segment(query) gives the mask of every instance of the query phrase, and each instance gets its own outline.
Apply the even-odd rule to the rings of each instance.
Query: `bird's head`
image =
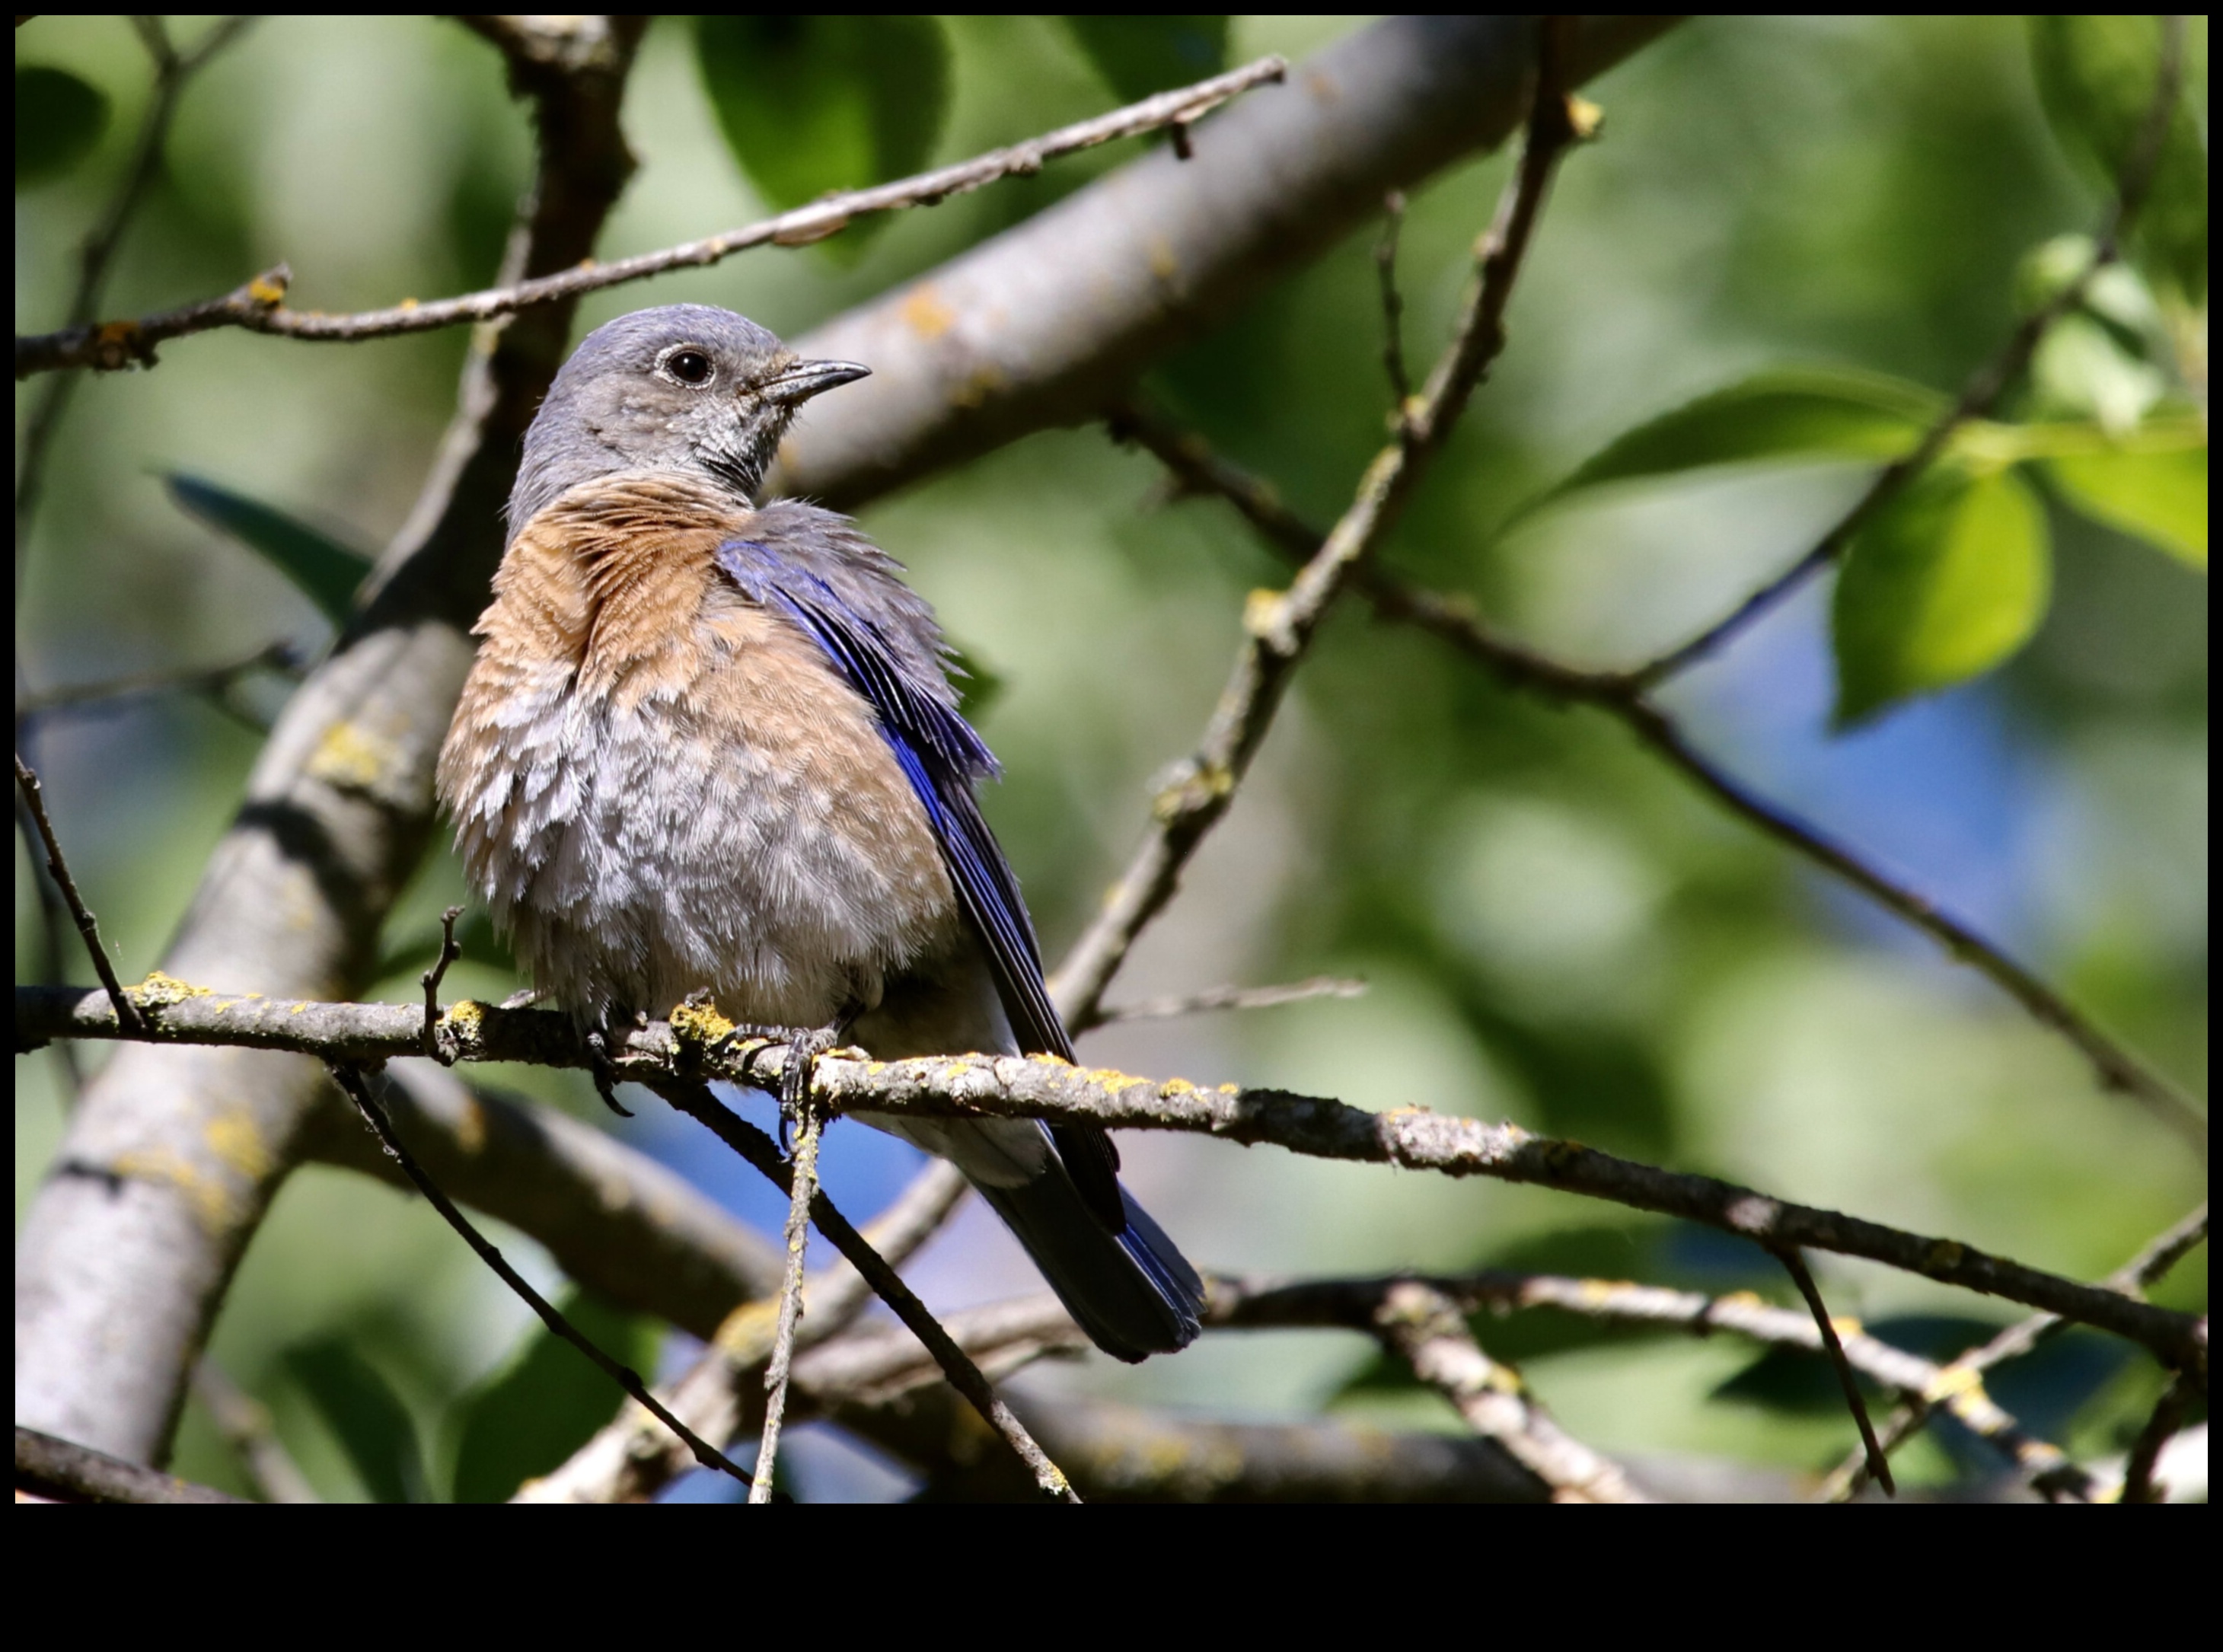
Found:
[[[705,476],[746,503],[754,493],[800,405],[822,392],[865,376],[870,369],[850,363],[802,359],[769,331],[734,312],[702,305],[672,305],[636,312],[614,319],[587,336],[558,373],[528,433],[508,515],[513,533],[564,492],[585,481],[623,472],[664,470]]]

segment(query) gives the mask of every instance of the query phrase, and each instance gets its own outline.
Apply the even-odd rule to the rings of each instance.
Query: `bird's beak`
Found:
[[[869,375],[870,369],[856,363],[828,360],[798,360],[761,387],[760,394],[768,400],[792,406],[799,404],[827,391]]]

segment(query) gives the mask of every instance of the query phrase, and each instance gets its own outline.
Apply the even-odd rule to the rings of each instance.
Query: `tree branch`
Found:
[[[1091,1014],[1071,1024],[1070,1030],[1075,1037],[1101,1026],[1134,1020],[1170,1018],[1217,1010],[1242,1010],[1270,1007],[1324,997],[1350,999],[1364,995],[1368,983],[1359,979],[1322,976],[1285,984],[1256,987],[1219,987],[1192,994],[1168,996],[1112,1006],[1099,1005]]]
[[[2197,1106],[2167,1078],[2105,1032],[2055,988],[1965,924],[1817,829],[1750,791],[1692,747],[1678,725],[1643,695],[1629,673],[1584,672],[1501,639],[1479,621],[1469,599],[1414,586],[1377,569],[1365,568],[1357,586],[1379,615],[1424,628],[1485,666],[1508,686],[1606,712],[1724,808],[1779,843],[1834,874],[1937,943],[1950,956],[1987,977],[2037,1021],[2064,1037],[2083,1055],[2105,1088],[2128,1095],[2204,1152],[2207,1126]],[[1200,434],[1179,427],[1148,405],[1130,398],[1115,404],[1106,419],[1112,435],[1143,445],[1190,491],[1226,499],[1285,558],[1308,559],[1323,542],[1321,534],[1283,504],[1273,487],[1219,455]]]
[[[1179,1079],[1158,1081],[1042,1057],[963,1056],[884,1062],[826,1055],[814,1065],[814,1092],[828,1108],[941,1118],[999,1117],[1201,1133],[1245,1144],[1269,1143],[1306,1155],[1540,1185],[1703,1223],[1771,1246],[1794,1245],[1852,1256],[2050,1311],[2129,1339],[2205,1383],[2205,1323],[1944,1239],[1785,1201],[1715,1178],[1668,1171],[1522,1130],[1408,1107],[1378,1115],[1327,1099],[1231,1085],[1206,1089]],[[215,1043],[358,1062],[415,1052],[422,1044],[421,1008],[226,997],[160,975],[129,992],[148,1024],[143,1038],[161,1043]],[[678,1022],[635,1028],[610,1055],[614,1076],[679,1094],[710,1077],[776,1088],[784,1065],[784,1047],[750,1038],[720,1045],[733,1026],[713,1012],[690,1006]],[[569,1018],[548,1012],[500,1009],[468,1001],[450,1006],[438,1030],[444,1056],[457,1062],[506,1061],[588,1069],[592,1058]],[[16,999],[19,1050],[56,1037],[128,1038],[106,997],[96,991],[18,986]],[[737,1148],[778,1168],[778,1149],[703,1093],[687,1107]]]
[[[1651,1500],[1635,1489],[1617,1466],[1567,1435],[1530,1396],[1517,1371],[1492,1359],[1483,1349],[1453,1302],[1443,1294],[1416,1280],[1398,1281],[1383,1293],[1372,1316],[1372,1330],[1385,1346],[1402,1359],[1420,1381],[1441,1393],[1482,1438],[1493,1441],[1549,1487],[1554,1502],[1628,1503]]]
[[[711,1337],[700,1359],[660,1394],[672,1410],[708,1439],[732,1441],[756,1424],[764,1400],[763,1376],[777,1334],[776,1302],[768,1290],[735,1308]],[[688,1460],[646,1415],[629,1406],[551,1474],[522,1486],[514,1501],[606,1504],[645,1500],[687,1468]],[[864,1239],[892,1267],[899,1267],[940,1226],[968,1190],[960,1171],[938,1159],[925,1168],[893,1204],[864,1229]],[[846,1329],[872,1299],[872,1289],[853,1266],[843,1259],[805,1281],[803,1316],[795,1342],[799,1357]],[[807,1357],[797,1379],[807,1402],[810,1394]]]
[[[18,751],[14,757],[18,800],[28,816],[46,855],[46,867],[70,912],[94,969],[122,1024],[136,1029],[141,1018],[135,1005],[127,997],[101,940],[97,918],[85,903],[70,871],[44,803],[43,786]]]
[[[847,508],[1043,428],[1086,422],[1151,364],[1376,218],[1387,190],[1412,186],[1460,155],[1494,147],[1517,129],[1530,104],[1539,30],[1525,16],[1401,16],[1371,23],[1292,68],[1287,86],[1242,99],[1200,133],[1193,161],[1156,149],[939,268],[795,340],[804,354],[868,363],[874,375],[849,391],[838,417],[814,418],[790,434],[767,488]],[[1570,87],[1598,74],[1674,25],[1675,18],[1656,16],[1569,17],[1560,26],[1562,79]]]
[[[1987,1342],[1957,1357],[1920,1389],[1907,1391],[1905,1403],[1879,1431],[1881,1447],[1887,1454],[1922,1428],[1936,1407],[1943,1403],[1975,1432],[1991,1438],[1990,1414],[1996,1411],[1982,1388],[1983,1373],[2029,1353],[2068,1323],[2060,1315],[2041,1313],[2005,1328]],[[2148,1244],[2139,1253],[2102,1283],[2104,1287],[2137,1299],[2208,1236],[2208,1206],[2206,1201]],[[2093,1492],[2087,1478],[2055,1453],[2053,1460],[2034,1458],[2018,1448],[2014,1455],[2041,1490],[2069,1493],[2088,1500]],[[1865,1447],[1840,1465],[1823,1485],[1817,1500],[1842,1502],[1855,1497],[1867,1483],[1868,1470]]]
[[[1549,22],[1539,24],[1539,71],[1521,154],[1488,232],[1476,243],[1474,277],[1448,344],[1420,394],[1400,404],[1395,438],[1370,463],[1346,511],[1282,594],[1255,593],[1242,616],[1245,636],[1226,686],[1194,750],[1154,802],[1154,823],[1087,931],[1071,948],[1049,984],[1053,999],[1067,1024],[1089,1018],[1139,934],[1174,896],[1185,865],[1229,807],[1271,724],[1287,686],[1323,621],[1354,577],[1364,569],[1452,431],[1474,389],[1504,345],[1503,317],[1557,161],[1578,135],[1568,112],[1554,41],[1559,28]]]
[[[710,1338],[736,1307],[778,1290],[781,1263],[777,1249],[677,1174],[608,1133],[554,1109],[467,1083],[431,1061],[400,1058],[387,1066],[386,1107],[429,1174],[459,1202],[531,1235],[573,1281],[611,1302],[657,1316],[697,1337]],[[304,1157],[406,1186],[406,1180],[351,1112],[327,1088],[298,1143]]]
[[[1208,1328],[1283,1328],[1331,1326],[1370,1332],[1391,1292],[1414,1283],[1468,1313],[1485,1308],[1499,1313],[1543,1308],[1610,1324],[1679,1329],[1702,1337],[1723,1330],[1771,1346],[1825,1354],[1820,1329],[1811,1314],[1774,1307],[1746,1292],[1723,1297],[1628,1282],[1496,1271],[1455,1275],[1286,1280],[1216,1277],[1211,1281]],[[1840,1328],[1839,1340],[1846,1363],[1873,1380],[1908,1397],[1931,1396],[2050,1491],[2088,1499],[2097,1488],[2056,1447],[2030,1434],[1975,1383],[1855,1328]]]
[[[482,1237],[407,1151],[371,1088],[370,1075],[355,1067],[336,1063],[331,1069],[333,1077],[409,1181],[493,1272],[540,1318],[550,1332],[573,1346],[682,1441],[703,1466],[718,1469],[746,1487],[750,1477],[716,1448],[701,1438],[651,1394],[638,1374],[599,1347],[516,1272],[494,1245]]]
[[[16,377],[83,366],[102,370],[154,363],[155,346],[180,337],[225,327],[320,342],[356,342],[489,321],[534,306],[573,301],[588,293],[680,269],[710,266],[740,252],[766,245],[800,246],[830,237],[860,217],[931,205],[1010,177],[1034,174],[1052,160],[1172,125],[1188,125],[1230,99],[1285,75],[1284,60],[1271,55],[1233,71],[948,167],[869,188],[840,193],[752,224],[652,253],[576,268],[451,298],[346,315],[295,311],[284,306],[291,273],[283,265],[223,297],[135,320],[78,325],[51,334],[16,339]],[[570,37],[504,17],[463,20],[504,49],[521,90],[593,66],[593,60],[568,48]]]
[[[368,980],[385,911],[414,872],[430,830],[431,764],[473,653],[468,633],[501,550],[501,506],[513,474],[519,442],[562,356],[570,308],[556,303],[503,325],[469,353],[456,417],[415,510],[374,573],[333,651],[286,704],[164,962],[186,975],[253,980],[312,998],[347,997]],[[305,1121],[330,1096],[318,1066],[224,1052],[123,1051],[86,1088],[52,1170],[26,1210],[16,1248],[16,1407],[25,1422],[129,1459],[154,1461],[165,1452],[193,1364],[236,1261],[298,1153]],[[589,68],[541,77],[532,95],[539,149],[535,180],[505,261],[511,280],[569,268],[586,255],[632,164],[617,123],[619,101],[642,18],[575,17],[566,27],[598,42]]]
[[[233,1504],[245,1501],[229,1494],[149,1469],[18,1424],[16,1428],[15,1488],[18,1493],[55,1502],[117,1504]]]
[[[810,1220],[934,1357],[948,1380],[1029,1471],[1042,1496],[1075,1504],[1080,1500],[1067,1478],[992,1390],[983,1374],[894,1271],[841,1214],[821,1189],[810,1195]],[[792,1173],[771,1138],[726,1107],[702,1082],[651,1082],[651,1087],[668,1102],[701,1122],[775,1185],[791,1192]]]

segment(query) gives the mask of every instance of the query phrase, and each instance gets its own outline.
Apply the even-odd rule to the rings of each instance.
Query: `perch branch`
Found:
[[[1246,1144],[1269,1143],[1301,1154],[1540,1185],[1701,1222],[1771,1246],[1790,1245],[1852,1256],[2057,1314],[2129,1339],[2206,1382],[2205,1324],[2100,1286],[2084,1285],[1963,1245],[1781,1200],[1710,1177],[1669,1171],[1522,1130],[1411,1107],[1380,1113],[1275,1089],[1158,1081],[1042,1057],[967,1056],[880,1062],[828,1054],[814,1066],[814,1092],[830,1111],[870,1110],[916,1117],[998,1117],[1202,1133]],[[291,1050],[356,1063],[415,1052],[422,1045],[421,1007],[228,997],[158,975],[129,992],[148,1025],[136,1041]],[[616,1077],[646,1083],[709,1126],[784,1189],[790,1186],[776,1145],[711,1097],[698,1081],[709,1076],[776,1088],[786,1057],[781,1046],[747,1039],[714,1050],[731,1024],[692,1008],[678,1026],[654,1022],[632,1031],[609,1055]],[[439,1031],[444,1054],[454,1061],[502,1060],[588,1069],[593,1059],[568,1017],[547,1012],[497,1008],[467,1001],[449,1007]],[[19,985],[16,999],[18,1050],[55,1037],[130,1038],[102,993]],[[813,1219],[885,1296],[883,1278],[904,1289],[875,1255],[859,1262],[827,1223],[855,1235],[830,1204],[813,1203]]]

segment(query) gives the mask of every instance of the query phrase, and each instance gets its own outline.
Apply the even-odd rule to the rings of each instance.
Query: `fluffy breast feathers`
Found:
[[[868,579],[878,556],[830,514],[790,504],[753,512],[690,477],[647,475],[601,480],[574,489],[537,514],[513,538],[476,631],[482,642],[438,765],[438,795],[454,817],[467,872],[544,989],[583,1018],[635,1012],[659,1015],[702,987],[736,1020],[820,1025],[847,1007],[876,1005],[888,975],[956,943],[961,922],[934,833],[869,705],[792,621],[749,599],[716,569],[721,545],[816,527]],[[937,643],[927,617],[915,646]],[[925,606],[891,578],[897,601]]]

